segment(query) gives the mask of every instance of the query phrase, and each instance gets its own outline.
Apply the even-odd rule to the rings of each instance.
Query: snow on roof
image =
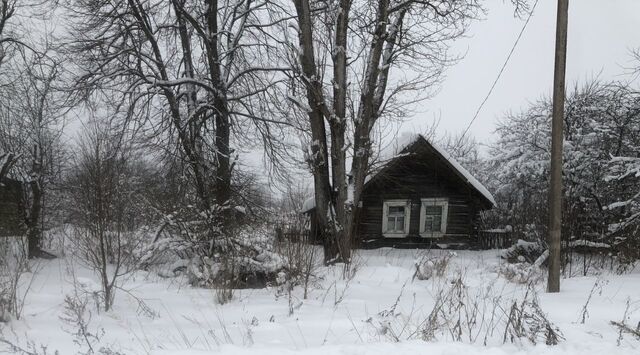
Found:
[[[466,179],[468,183],[469,183],[489,201],[491,202],[493,206],[497,205],[495,200],[492,194],[488,191],[484,185],[477,180],[474,176],[461,165],[447,152],[436,144],[431,142],[429,142],[434,149],[446,160]]]
[[[399,137],[393,147],[393,152],[382,153],[384,164],[378,169],[377,173],[367,176],[365,180],[365,185],[390,162],[399,157],[406,155],[404,150],[422,138],[433,147],[467,182],[479,192],[494,206],[496,206],[496,202],[492,194],[467,170],[459,163],[446,151],[434,143],[426,139],[423,135],[415,133],[404,132]],[[304,201],[301,213],[306,213],[315,208],[315,197],[313,196]]]
[[[425,138],[420,134],[412,132],[402,132],[396,141],[394,147],[394,156],[399,154],[408,147],[417,141],[421,138]]]
[[[8,173],[7,169],[10,168],[10,162],[12,158],[13,160],[12,154],[3,152],[4,151],[0,151],[0,178],[6,178]]]
[[[379,156],[379,160],[371,168],[373,172],[369,174],[365,177],[365,184],[367,183],[383,169],[388,164],[395,159],[407,155],[402,153],[402,151],[420,138],[420,134],[408,132],[402,132],[398,138],[390,145],[381,149]]]
[[[389,159],[387,159],[387,163],[396,158],[403,155],[403,151],[416,142],[421,139],[423,139],[431,145],[453,168],[459,172],[462,177],[487,199],[493,206],[497,206],[495,200],[492,194],[467,170],[459,163],[445,150],[434,143],[426,139],[422,134],[405,132],[400,135],[394,148],[393,156]],[[367,181],[374,177],[372,175]]]
[[[1,168],[8,162],[9,156],[8,154],[5,154],[0,151],[0,168]]]
[[[379,164],[383,167],[392,160],[399,157],[405,155],[401,153],[408,147],[418,140],[422,135],[416,133],[408,132],[403,132],[392,144],[386,147],[382,148],[380,155],[380,160]]]
[[[575,240],[570,242],[569,245],[571,247],[576,247],[581,246],[586,247],[597,248],[601,248],[608,249],[612,247],[608,244],[599,242],[595,242],[586,240],[579,239],[581,240]]]
[[[310,198],[306,199],[303,203],[302,209],[301,209],[300,213],[306,213],[314,209],[316,204],[315,203],[315,196],[311,196]]]

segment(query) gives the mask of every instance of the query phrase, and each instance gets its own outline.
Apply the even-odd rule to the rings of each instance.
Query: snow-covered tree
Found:
[[[593,82],[573,89],[567,97],[564,122],[565,136],[563,173],[565,201],[563,211],[563,235],[567,241],[604,242],[623,250],[628,250],[620,243],[638,238],[638,227],[640,223],[637,212],[640,177],[637,173],[637,163],[640,156],[640,93],[626,84],[614,82],[609,83]],[[551,106],[550,100],[544,99],[533,103],[530,107],[519,113],[513,113],[504,118],[497,128],[498,140],[491,150],[491,157],[486,172],[488,182],[494,186],[500,209],[493,215],[501,219],[498,223],[512,225],[517,232],[543,238],[547,221],[547,194],[549,167]]]

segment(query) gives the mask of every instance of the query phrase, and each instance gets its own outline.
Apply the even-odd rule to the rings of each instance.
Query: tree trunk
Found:
[[[345,238],[350,244],[354,244],[359,218],[358,206],[369,167],[369,161],[371,154],[371,132],[379,115],[380,102],[384,95],[384,91],[388,70],[387,62],[388,56],[383,54],[392,53],[398,28],[393,26],[390,33],[386,32],[389,19],[388,9],[389,5],[389,0],[380,0],[378,4],[376,27],[374,31],[374,40],[370,46],[368,61],[363,80],[364,85],[361,93],[357,119],[354,126],[354,151],[351,169],[352,177],[349,188],[353,191],[351,206],[346,210],[345,221]],[[405,12],[400,12],[394,25],[403,18]],[[385,50],[385,43],[390,47]]]
[[[349,16],[351,5],[351,0],[340,0],[335,32],[335,46],[332,57],[333,63],[333,113],[330,117],[329,124],[331,135],[332,179],[334,194],[332,201],[336,218],[335,227],[330,236],[326,241],[327,245],[326,250],[325,260],[331,262],[349,262],[351,246],[349,228],[349,218],[351,207],[349,200],[347,183],[345,134],[346,128],[347,69],[347,58],[346,53]]]
[[[334,213],[334,222],[331,229],[324,239],[325,249],[325,260],[327,263],[348,262],[350,258],[350,249],[348,240],[350,235],[347,231],[349,225],[347,219],[348,212],[350,207],[346,206],[347,202],[346,162],[345,143],[345,127],[343,121],[339,122],[332,121],[330,124],[331,136],[332,184],[333,187],[331,203]]]
[[[216,173],[215,198],[217,205],[221,208],[222,214],[222,222],[223,230],[225,230],[231,216],[229,203],[231,195],[231,151],[229,146],[230,142],[230,126],[229,115],[227,111],[227,106],[224,100],[218,98],[215,105],[217,112],[215,121],[216,131],[215,140],[216,151],[215,155],[217,160]]]
[[[332,192],[329,171],[328,152],[324,116],[327,111],[322,90],[322,85],[319,78],[314,56],[312,23],[310,15],[309,0],[294,0],[297,14],[299,27],[298,36],[300,48],[300,62],[302,73],[302,78],[305,84],[307,102],[310,108],[308,115],[311,128],[312,138],[308,160],[314,179],[314,190],[315,195],[317,224],[323,241],[325,263],[333,262],[332,255],[336,255],[333,241],[336,229],[335,220],[335,210],[332,206]]]
[[[28,252],[29,258],[35,258],[40,256],[41,246],[41,240],[42,232],[40,227],[42,208],[42,198],[43,196],[40,184],[37,180],[31,180],[30,185],[32,196],[32,201],[29,216],[26,223],[28,230],[27,234],[28,244]]]
[[[42,166],[42,154],[37,145],[34,146],[32,166],[32,177],[29,183],[32,199],[29,214],[25,224],[27,225],[28,253],[29,258],[35,258],[40,256],[41,252],[41,240],[42,232],[40,227],[42,208],[43,193],[41,184]]]
[[[215,0],[208,0],[207,5],[206,20],[208,37],[207,56],[207,61],[209,68],[211,81],[213,85],[217,90],[213,94],[213,100],[215,123],[215,152],[216,164],[214,194],[215,201],[219,209],[220,227],[223,235],[227,234],[232,214],[230,210],[231,184],[231,174],[232,166],[231,162],[230,135],[230,120],[228,104],[226,97],[226,85],[222,79],[222,72],[220,58],[218,51],[218,2]]]

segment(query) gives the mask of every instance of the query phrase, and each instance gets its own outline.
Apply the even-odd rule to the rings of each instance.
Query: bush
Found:
[[[440,277],[444,276],[449,265],[451,259],[457,255],[453,252],[449,252],[445,254],[435,257],[423,257],[415,262],[416,271],[415,272],[413,278],[416,278],[420,280],[427,280],[435,276]]]
[[[276,247],[274,235],[266,225],[246,226],[234,229],[227,237],[220,236],[216,243],[214,252],[210,255],[202,243],[203,238],[199,237],[201,230],[194,227],[201,224],[197,221],[189,222],[174,215],[164,228],[161,236],[158,232],[150,233],[150,229],[146,229],[147,237],[151,242],[136,249],[134,253],[141,262],[141,267],[148,270],[152,269],[161,275],[170,277],[182,274],[186,275],[190,284],[194,286],[227,290],[242,288],[260,288],[275,283],[280,273],[287,270],[287,259]],[[222,302],[229,297],[222,297]],[[232,291],[227,291],[227,295]]]
[[[315,276],[316,269],[319,265],[318,263],[321,259],[318,254],[319,249],[307,242],[302,234],[294,240],[283,240],[277,243],[276,249],[283,258],[285,262],[285,269],[280,274],[277,283],[285,286],[287,292],[290,292],[294,286],[301,285],[304,291],[303,298],[305,299],[308,297],[309,287]]]
[[[19,294],[19,288],[23,274],[27,271],[29,266],[26,251],[26,241],[21,238],[0,238],[0,322],[7,322],[14,318],[20,319],[24,298],[24,294]]]
[[[507,298],[492,286],[473,288],[467,286],[461,273],[441,284],[434,297],[434,306],[427,315],[420,315],[413,307],[410,313],[401,312],[399,305],[402,291],[392,306],[366,321],[375,328],[377,333],[392,341],[419,339],[426,341],[438,341],[447,340],[459,342],[490,344],[508,343],[533,343],[543,342],[549,345],[556,345],[564,338],[559,328],[549,321],[539,304],[535,288],[530,284],[522,296],[517,299]]]
[[[526,263],[507,263],[499,266],[497,272],[510,282],[521,284],[534,284],[538,283],[544,279],[543,271],[538,267],[534,265]]]
[[[501,258],[505,260],[510,263],[521,263],[525,262],[531,264],[532,264],[544,253],[546,249],[544,245],[539,242],[529,242],[522,240],[518,240],[514,245],[507,249],[501,252]]]

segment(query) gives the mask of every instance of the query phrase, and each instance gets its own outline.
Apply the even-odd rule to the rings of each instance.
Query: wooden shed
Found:
[[[491,209],[495,204],[494,198],[486,188],[446,152],[420,135],[416,135],[408,142],[374,174],[366,181],[357,212],[357,245],[363,248],[390,247],[410,248],[429,247],[452,248],[479,248],[478,224],[481,211]],[[318,231],[313,226],[314,222],[315,204],[313,200],[305,202],[305,212],[311,217],[312,231]]]
[[[20,236],[24,234],[25,227],[24,222],[25,220],[23,204],[23,188],[21,182],[7,178],[5,178],[0,180],[0,237]]]

